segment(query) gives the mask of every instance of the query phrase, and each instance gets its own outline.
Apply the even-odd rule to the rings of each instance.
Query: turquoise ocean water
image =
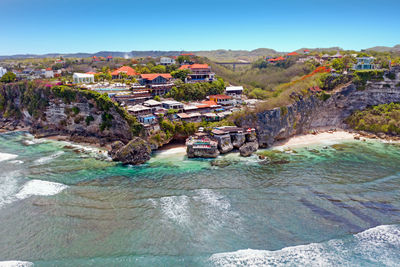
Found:
[[[333,146],[316,145],[296,149],[291,153],[278,154],[285,159],[271,163],[262,162],[255,157],[241,158],[235,153],[218,158],[221,166],[212,166],[212,160],[188,159],[176,149],[158,153],[146,165],[131,167],[108,161],[106,156],[91,149],[56,141],[36,140],[24,133],[0,134],[0,266],[18,262],[22,265],[47,266],[319,266],[400,266],[400,146],[373,141],[349,141]]]

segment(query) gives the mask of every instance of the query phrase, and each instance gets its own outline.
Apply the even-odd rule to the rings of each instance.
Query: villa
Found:
[[[231,99],[232,99],[232,97],[227,95],[210,95],[209,98],[210,101],[213,101],[219,105],[231,105],[233,103]]]
[[[151,88],[151,92],[153,96],[158,95],[163,95],[167,93],[172,87],[174,84],[170,82],[172,78],[171,74],[161,73],[162,74],[156,73],[152,73],[150,74],[141,74],[140,77],[140,81],[139,79],[140,84],[149,88]]]
[[[185,106],[181,103],[177,101],[173,100],[168,100],[160,102],[162,103],[163,108],[167,109],[171,109],[182,110],[184,107]]]
[[[117,79],[120,78],[121,73],[125,73],[129,78],[132,78],[138,75],[139,75],[134,69],[128,66],[123,66],[117,69],[112,72],[111,71],[111,75],[113,79]]]
[[[185,82],[210,82],[214,80],[215,73],[211,72],[211,67],[207,64],[193,64],[191,65],[183,65],[179,68],[180,70],[187,69],[191,71],[188,75],[188,77]]]
[[[0,79],[7,71],[5,68],[1,67],[0,68]]]
[[[375,69],[377,65],[373,64],[375,59],[374,57],[359,57],[357,58],[357,62],[358,63],[354,64],[353,69],[356,70],[364,70]]]
[[[226,87],[225,91],[227,95],[232,96],[241,96],[243,92],[243,86],[230,86]]]
[[[176,63],[175,60],[175,59],[168,57],[161,57],[160,60],[160,65],[172,65]]]

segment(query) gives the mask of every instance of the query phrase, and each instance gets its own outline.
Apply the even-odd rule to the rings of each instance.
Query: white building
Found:
[[[242,95],[244,88],[243,90],[243,86],[230,86],[226,87],[226,91],[225,89],[227,95],[234,96],[238,96]]]
[[[73,83],[77,84],[80,83],[94,83],[94,76],[93,74],[75,73],[73,75]]]
[[[163,65],[171,65],[176,63],[174,59],[173,58],[165,57],[161,57],[160,60],[160,64]]]
[[[44,77],[47,78],[54,78],[54,71],[51,69],[47,69],[42,73],[44,73]]]
[[[5,68],[1,67],[0,68],[0,79],[7,71]]]

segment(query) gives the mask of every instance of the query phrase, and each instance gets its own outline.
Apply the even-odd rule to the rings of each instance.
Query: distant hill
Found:
[[[371,48],[365,49],[368,51],[385,52],[400,52],[400,44],[398,45],[396,45],[392,47],[382,46],[376,46]]]
[[[85,58],[94,56],[101,57],[113,56],[114,57],[134,58],[147,57],[173,56],[177,56],[182,53],[188,53],[188,51],[132,51],[128,52],[112,51],[101,51],[96,53],[50,53],[41,55],[33,54],[23,54],[4,56],[0,56],[0,59],[35,58],[52,58],[62,56],[68,58]],[[293,51],[282,52],[266,48],[260,48],[253,50],[225,50],[225,49],[201,51],[189,51],[196,55],[208,58],[213,61],[223,61],[225,62],[242,60],[245,61],[253,61],[261,57],[282,55]],[[366,49],[364,50],[370,51],[372,50],[380,52],[400,52],[400,45],[392,47],[379,46]],[[339,47],[332,47],[328,48],[303,48],[296,50],[296,52],[301,52],[305,49],[309,49],[311,51],[315,51],[319,52],[324,51],[342,51],[343,49]]]

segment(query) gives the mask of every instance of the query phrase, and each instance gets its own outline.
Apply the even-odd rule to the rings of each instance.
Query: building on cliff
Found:
[[[373,57],[359,57],[357,58],[357,62],[358,63],[354,64],[353,69],[356,70],[366,70],[375,69],[376,67],[376,65],[374,63],[375,58]]]

